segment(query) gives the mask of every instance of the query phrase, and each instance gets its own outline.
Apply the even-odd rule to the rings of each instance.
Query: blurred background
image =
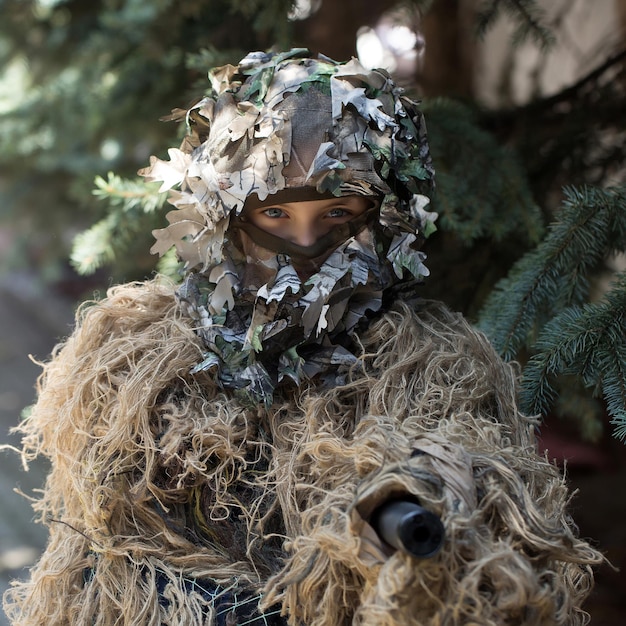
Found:
[[[238,62],[248,51],[304,47],[341,61],[356,55],[366,67],[385,67],[412,97],[422,99],[437,177],[438,230],[425,245],[432,275],[422,289],[425,296],[442,299],[486,331],[502,354],[525,367],[521,400],[527,412],[544,414],[540,445],[566,469],[574,490],[572,512],[583,536],[591,537],[618,569],[626,567],[626,500],[620,491],[626,480],[624,437],[626,433],[626,166],[626,0],[188,0],[1,0],[0,9],[0,443],[19,447],[19,436],[12,432],[33,400],[39,360],[46,360],[54,344],[70,333],[75,305],[85,298],[100,297],[112,283],[148,277],[158,270],[176,276],[177,260],[167,257],[160,262],[149,254],[152,229],[165,225],[166,198],[135,176],[153,154],[165,159],[168,147],[178,145],[184,129],[158,119],[204,95],[209,67]],[[0,450],[0,584],[4,591],[12,578],[24,576],[47,541],[43,527],[34,523],[29,501],[45,478],[45,460],[35,460],[25,472],[17,452]],[[626,576],[607,566],[598,571],[596,588],[588,604],[594,626],[623,624],[626,614]]]

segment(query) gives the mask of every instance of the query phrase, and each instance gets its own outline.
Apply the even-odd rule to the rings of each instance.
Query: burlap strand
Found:
[[[196,334],[179,315],[171,286],[155,282],[113,288],[105,301],[80,310],[76,331],[43,368],[37,405],[22,427],[25,461],[42,454],[52,461],[47,483],[35,509],[51,531],[48,547],[26,581],[15,583],[5,596],[5,608],[13,625],[182,625],[214,623],[213,608],[188,582],[209,578],[259,594],[265,607],[280,607],[292,626],[376,625],[517,626],[577,625],[588,622],[581,605],[592,584],[591,566],[601,562],[602,556],[579,537],[567,513],[568,489],[556,468],[537,454],[534,439],[535,420],[520,415],[515,402],[516,369],[498,359],[486,339],[438,303],[422,303],[416,313],[403,304],[378,319],[362,337],[362,356],[344,385],[331,389],[284,389],[270,409],[246,410],[218,389],[207,373],[189,374],[203,352]],[[368,512],[390,494],[409,493],[444,520],[447,542],[434,558],[421,561],[382,546],[367,523]]]

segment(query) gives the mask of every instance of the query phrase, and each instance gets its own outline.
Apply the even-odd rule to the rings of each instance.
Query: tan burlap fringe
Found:
[[[364,359],[345,386],[324,392],[315,389],[286,392],[270,411],[248,411],[217,389],[208,375],[193,376],[188,373],[202,355],[196,336],[178,313],[171,286],[156,281],[113,288],[105,301],[81,308],[76,331],[45,366],[39,384],[39,400],[22,428],[24,460],[43,454],[52,461],[44,493],[34,507],[51,532],[48,547],[26,582],[17,582],[5,595],[5,609],[14,625],[211,625],[213,618],[202,595],[183,589],[183,578],[210,577],[228,586],[236,583],[262,593],[265,606],[281,604],[292,625],[558,625],[587,623],[581,605],[592,585],[592,568],[603,557],[578,537],[566,510],[568,490],[557,470],[535,452],[534,421],[519,414],[515,399],[516,370],[502,363],[483,336],[438,303],[424,303],[415,314],[403,304],[374,323],[361,339]],[[424,561],[384,550],[367,523],[367,516],[381,499],[407,491],[443,518],[447,541],[438,556]],[[167,581],[160,603],[156,580]]]

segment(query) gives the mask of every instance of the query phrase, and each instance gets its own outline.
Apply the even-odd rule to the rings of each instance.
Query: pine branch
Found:
[[[92,192],[95,196],[108,202],[109,210],[107,215],[87,230],[77,235],[74,240],[70,260],[72,265],[80,275],[92,274],[101,267],[114,262],[128,251],[138,236],[149,232],[148,226],[163,207],[167,194],[161,194],[157,192],[158,185],[145,183],[141,180],[126,180],[110,172],[106,180],[98,176],[95,181],[96,189]]]
[[[587,282],[592,269],[598,265],[602,257],[613,251],[626,249],[626,188],[603,190],[593,188],[565,189],[565,200],[557,222],[552,225],[544,241],[534,250],[528,253],[517,262],[507,277],[498,283],[486,302],[480,315],[480,326],[492,339],[497,349],[508,359],[515,358],[522,347],[528,344],[533,327],[564,308],[582,303],[587,294]]]
[[[607,406],[608,413],[612,417],[611,422],[615,427],[615,436],[621,440],[626,442],[626,347],[624,339],[624,334],[622,334],[622,339],[620,343],[607,346],[607,352],[605,364],[607,371],[603,378],[603,393]],[[626,333],[626,329],[623,325],[622,333]]]
[[[546,25],[544,11],[535,0],[486,0],[477,11],[475,20],[478,37],[483,37],[487,30],[495,23],[501,12],[509,14],[517,26],[513,36],[514,45],[519,45],[531,38],[544,49],[553,45],[555,41],[554,35]]]
[[[558,377],[575,375],[589,389],[601,389],[607,404],[607,410],[622,437],[626,434],[626,274],[622,274],[603,302],[574,307],[564,310],[545,325],[534,347],[537,351],[525,367],[520,399],[523,410],[533,414],[544,414],[551,406],[556,398],[555,383]]]
[[[496,135],[501,142],[515,145],[540,204],[552,196],[554,190],[560,188],[564,181],[579,181],[580,185],[585,184],[603,186],[623,181],[626,161],[626,145],[622,139],[623,125],[623,112],[626,107],[626,49],[605,60],[574,84],[548,97],[535,99],[522,106],[484,112],[481,121],[482,126]]]
[[[598,82],[602,80],[605,75],[609,76],[626,61],[626,48],[606,59],[597,67],[591,70],[576,82],[551,96],[536,100],[532,100],[526,105],[512,109],[499,111],[493,117],[500,124],[507,118],[513,118],[524,114],[539,115],[541,111],[551,110],[564,103],[579,101],[584,98],[585,94],[596,91]]]
[[[146,213],[152,213],[162,208],[168,194],[157,193],[158,185],[153,183],[147,183],[142,179],[129,180],[121,177],[112,172],[108,172],[106,180],[98,175],[94,181],[96,187],[93,191],[93,195],[100,199],[108,201],[111,207],[119,207],[124,213],[139,209]]]
[[[429,132],[430,145],[437,176],[437,195],[433,204],[433,209],[440,213],[440,224],[442,228],[456,233],[466,243],[471,243],[483,237],[500,241],[513,234],[523,233],[525,239],[532,243],[537,242],[542,234],[543,228],[540,210],[534,202],[525,176],[514,153],[498,144],[492,136],[481,128],[473,111],[459,102],[442,98],[423,102],[423,108]]]
[[[112,234],[115,230],[117,219],[111,214],[93,225],[87,230],[80,233],[74,238],[70,261],[78,273],[82,275],[89,275],[94,273],[98,268],[111,263],[115,260],[115,254],[112,242],[113,240]]]
[[[571,119],[579,110],[583,112],[585,120],[589,123],[590,108],[593,108],[593,119],[603,125],[614,122],[621,128],[622,114],[624,107],[624,92],[623,88],[625,71],[626,48],[609,57],[574,83],[550,96],[531,100],[526,105],[503,108],[488,112],[481,121],[482,125],[489,129],[493,129],[501,133],[503,129],[514,128],[521,123],[525,134],[532,129],[533,135],[543,136],[551,126],[559,133],[562,129],[561,119]]]

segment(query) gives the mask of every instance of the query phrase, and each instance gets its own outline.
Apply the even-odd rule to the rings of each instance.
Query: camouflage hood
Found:
[[[320,373],[330,375],[332,385],[341,366],[355,362],[350,337],[367,313],[381,310],[384,293],[396,284],[428,275],[420,245],[433,227],[434,214],[425,211],[434,182],[423,119],[415,102],[405,97],[384,70],[367,71],[355,59],[341,64],[324,57],[312,59],[308,50],[293,50],[284,54],[251,53],[236,66],[229,65],[210,71],[211,92],[188,110],[175,112],[172,117],[186,120],[189,132],[179,149],[169,149],[169,162],[152,157],[150,167],[140,172],[149,180],[162,181],[161,191],[170,190],[169,202],[177,208],[167,215],[169,226],[154,233],[157,240],[152,252],[163,254],[174,245],[185,266],[185,279],[179,293],[181,303],[194,320],[207,348],[206,358],[197,369],[215,368],[222,383],[249,401],[269,403],[276,385],[287,377],[297,384]],[[289,254],[276,251],[241,222],[243,205],[306,190],[327,197],[357,194],[380,199],[380,206],[372,220],[336,239],[319,261],[309,259],[316,269],[308,280],[300,280]]]

